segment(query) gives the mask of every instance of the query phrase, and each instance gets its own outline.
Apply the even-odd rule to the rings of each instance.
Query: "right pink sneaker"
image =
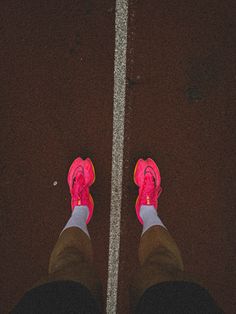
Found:
[[[137,186],[139,186],[139,194],[137,198],[135,208],[136,206],[136,213],[139,220],[142,225],[143,221],[140,215],[140,207],[143,205],[153,205],[157,211],[158,205],[158,199],[162,191],[161,185],[161,179],[160,172],[155,162],[150,158],[146,159],[148,160],[139,159],[135,167],[134,174],[134,181]]]

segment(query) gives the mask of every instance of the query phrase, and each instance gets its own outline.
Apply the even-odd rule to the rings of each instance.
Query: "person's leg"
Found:
[[[68,176],[68,180],[70,187],[72,199],[72,214],[69,220],[60,235],[51,254],[49,262],[48,275],[40,279],[31,289],[43,284],[54,281],[63,280],[70,280],[78,282],[88,288],[102,308],[102,287],[95,270],[93,262],[93,253],[91,239],[87,228],[87,224],[91,218],[93,210],[93,201],[88,188],[89,185],[94,182],[94,176],[87,187],[82,177],[78,180],[78,175],[81,171],[78,172],[78,161],[80,168],[83,163],[81,160],[76,159],[72,165]],[[70,176],[71,171],[77,175]],[[87,163],[85,168],[88,168]],[[94,170],[89,169],[94,173]]]
[[[99,303],[100,305],[102,302],[102,287],[93,264],[93,254],[91,241],[87,235],[78,227],[71,227],[64,230],[58,240],[51,254],[49,264],[48,275],[42,278],[37,282],[33,286],[31,289],[43,284],[54,281],[63,280],[69,280],[76,281],[87,287]]]
[[[196,276],[184,271],[183,263],[180,252],[174,240],[169,233],[163,226],[158,224],[152,226],[145,231],[140,240],[139,255],[140,266],[134,279],[131,286],[131,304],[132,312],[137,314],[152,313],[185,313],[187,308],[189,313],[215,313],[220,314],[224,313],[207,289],[205,289],[203,283]],[[145,217],[144,224],[145,226]]]
[[[139,221],[143,226],[143,230],[139,247],[139,259],[140,265],[135,274],[131,283],[131,300],[130,298],[132,310],[136,306],[140,298],[148,288],[160,282],[178,280],[184,280],[186,276],[183,270],[184,270],[183,262],[180,251],[176,243],[160,219],[157,213],[158,204],[157,200],[162,190],[159,183],[161,182],[159,170],[153,160],[149,159],[147,161],[139,160],[136,166],[134,177],[135,182],[139,187],[139,195],[136,204],[136,211]]]
[[[140,267],[138,268],[131,284],[131,306],[134,308],[145,291],[150,287],[160,282],[178,280],[184,280],[186,276],[183,271],[184,269],[182,258],[176,243],[167,230],[161,224],[152,226],[141,236],[139,248],[139,257]]]

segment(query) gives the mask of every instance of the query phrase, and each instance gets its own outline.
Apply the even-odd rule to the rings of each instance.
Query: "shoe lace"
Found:
[[[73,197],[76,199],[81,199],[83,201],[86,196],[87,193],[83,193],[86,192],[87,192],[87,188],[85,184],[85,180],[83,175],[82,174],[74,178],[73,182],[72,191]]]
[[[152,201],[156,198],[158,198],[162,191],[162,189],[160,186],[157,191],[156,185],[156,181],[152,174],[149,173],[145,175],[144,180],[143,186],[142,189],[142,200],[145,200],[145,202],[148,195],[150,199]],[[156,194],[157,192],[157,196]]]
[[[155,192],[155,180],[153,176],[149,174],[148,174],[144,177],[143,188],[143,197],[150,196],[150,198],[154,196]]]

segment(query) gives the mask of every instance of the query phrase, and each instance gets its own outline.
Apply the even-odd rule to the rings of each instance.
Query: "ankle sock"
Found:
[[[66,229],[70,227],[77,227],[79,228],[87,234],[90,239],[90,236],[87,227],[86,221],[89,215],[89,210],[87,206],[75,206],[71,216],[61,233]]]
[[[140,215],[143,221],[143,227],[142,236],[146,230],[147,231],[150,227],[157,225],[159,225],[167,229],[164,225],[160,219],[154,206],[150,205],[142,205],[140,209]]]

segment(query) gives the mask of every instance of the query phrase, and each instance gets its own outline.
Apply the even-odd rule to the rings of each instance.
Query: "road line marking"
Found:
[[[117,302],[118,279],[119,261],[120,235],[121,206],[122,196],[123,157],[124,139],[124,128],[125,106],[126,78],[126,61],[127,39],[128,9],[128,0],[116,0],[115,36],[115,49],[114,72],[114,87],[113,110],[113,132],[112,155],[112,166],[111,189],[110,230],[109,239],[109,251],[108,272],[107,295],[107,301],[106,312],[109,314],[116,314]]]

